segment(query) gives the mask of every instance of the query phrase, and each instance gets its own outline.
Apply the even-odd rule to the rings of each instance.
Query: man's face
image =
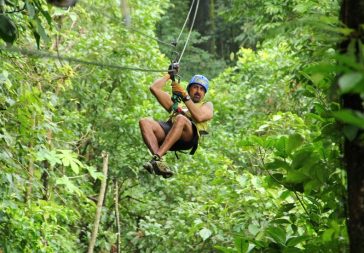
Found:
[[[205,95],[205,91],[204,87],[198,84],[192,84],[189,89],[189,94],[193,102],[196,103],[200,102],[204,97]]]

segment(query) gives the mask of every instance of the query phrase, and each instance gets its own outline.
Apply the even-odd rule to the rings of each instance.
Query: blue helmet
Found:
[[[193,76],[191,80],[189,82],[187,88],[188,93],[189,91],[189,89],[192,84],[198,84],[204,87],[205,91],[205,93],[207,93],[209,85],[209,81],[205,76],[201,75],[197,75]]]

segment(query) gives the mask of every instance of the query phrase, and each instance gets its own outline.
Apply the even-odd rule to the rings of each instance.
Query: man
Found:
[[[168,151],[187,150],[192,149],[191,154],[194,153],[197,147],[199,138],[202,133],[207,132],[207,122],[213,118],[213,104],[210,102],[204,102],[203,100],[208,89],[209,83],[208,79],[201,75],[197,75],[193,76],[188,85],[185,91],[180,84],[175,82],[173,72],[169,71],[167,75],[154,81],[150,88],[150,90],[157,99],[160,104],[171,114],[168,121],[164,122],[151,119],[141,119],[139,123],[143,140],[153,155],[153,159],[142,166],[150,173],[160,175],[166,178],[171,177],[173,174],[166,163],[161,159]],[[162,90],[169,80],[172,80],[172,91],[175,97],[179,97],[183,102],[174,110],[172,110],[173,102],[170,95],[166,92]]]

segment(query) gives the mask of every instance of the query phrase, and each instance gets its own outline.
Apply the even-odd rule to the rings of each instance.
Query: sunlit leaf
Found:
[[[199,234],[203,240],[204,241],[208,239],[212,234],[211,230],[207,229],[208,228],[204,228],[200,230],[199,233]]]

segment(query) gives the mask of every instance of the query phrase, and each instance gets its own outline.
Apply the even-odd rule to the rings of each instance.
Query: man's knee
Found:
[[[151,129],[152,124],[152,120],[148,118],[143,118],[139,120],[139,126],[141,131],[144,132],[149,130],[147,129]]]
[[[176,116],[175,120],[175,124],[179,124],[183,125],[190,122],[190,120],[185,116],[180,114]]]
[[[143,118],[139,120],[139,125],[141,130],[144,131],[151,131],[155,132],[159,130],[160,126],[158,122],[153,119],[149,118]]]
[[[147,118],[143,118],[139,120],[139,124],[140,128],[146,127],[150,125],[151,123],[151,119]]]

